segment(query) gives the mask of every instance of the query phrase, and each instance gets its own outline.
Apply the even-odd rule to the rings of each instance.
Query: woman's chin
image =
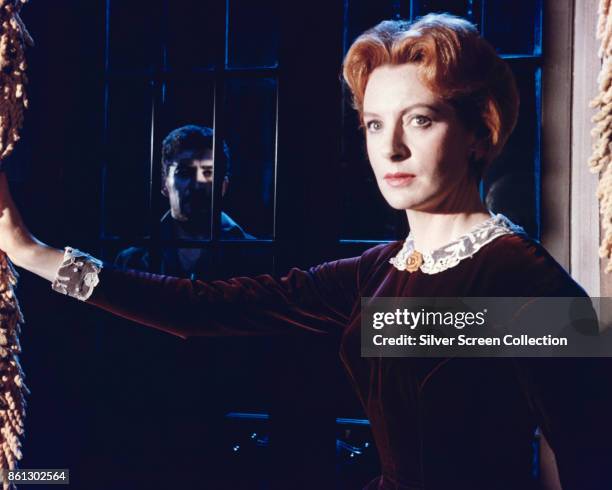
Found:
[[[407,199],[406,197],[390,196],[384,196],[386,201],[390,207],[396,210],[405,210],[412,209],[416,206],[418,206],[418,204],[414,198]]]

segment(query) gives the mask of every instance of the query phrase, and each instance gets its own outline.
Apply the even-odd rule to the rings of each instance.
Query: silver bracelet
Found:
[[[65,249],[63,261],[58,270],[55,278],[52,284],[52,289],[57,292],[73,297],[82,301],[88,300],[99,281],[98,273],[99,274],[103,266],[102,262],[88,254],[67,246]]]

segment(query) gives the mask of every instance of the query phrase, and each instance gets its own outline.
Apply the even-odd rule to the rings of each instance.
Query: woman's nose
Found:
[[[385,158],[394,162],[406,160],[410,155],[410,151],[406,141],[405,142],[405,137],[402,123],[397,123],[387,136],[385,143],[384,154]]]

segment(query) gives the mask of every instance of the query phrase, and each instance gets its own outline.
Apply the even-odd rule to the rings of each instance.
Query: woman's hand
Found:
[[[25,225],[11,195],[5,173],[0,170],[0,250],[4,251],[13,263],[51,281],[53,280],[63,258],[63,252],[52,248],[37,240],[29,231]]]
[[[6,176],[5,172],[0,172],[0,250],[4,251],[12,261],[18,265],[30,253],[36,242],[34,238],[27,229],[15,204],[12,198]]]

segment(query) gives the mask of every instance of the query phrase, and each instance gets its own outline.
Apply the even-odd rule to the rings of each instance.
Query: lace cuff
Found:
[[[73,297],[82,301],[88,300],[99,281],[98,273],[99,274],[103,266],[102,262],[86,253],[66,246],[63,261],[56,274],[55,279],[52,284],[52,289],[60,293]]]

